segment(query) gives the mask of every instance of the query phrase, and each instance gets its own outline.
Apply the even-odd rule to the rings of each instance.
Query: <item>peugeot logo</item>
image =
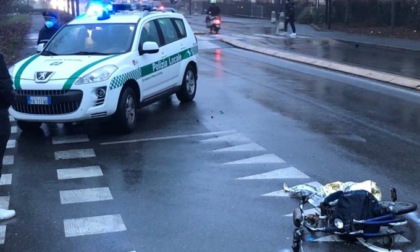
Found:
[[[42,72],[36,72],[35,75],[35,82],[45,83],[46,82],[50,79],[54,72],[46,71]]]

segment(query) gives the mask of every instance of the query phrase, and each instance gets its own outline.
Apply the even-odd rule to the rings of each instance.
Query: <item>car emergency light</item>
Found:
[[[105,20],[110,18],[110,13],[113,9],[112,5],[110,4],[105,4],[97,2],[94,2],[90,4],[84,16],[96,16],[98,20]]]

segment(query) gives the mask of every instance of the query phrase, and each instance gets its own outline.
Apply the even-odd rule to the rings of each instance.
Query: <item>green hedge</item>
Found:
[[[29,32],[31,25],[31,16],[27,14],[19,14],[17,15],[0,15],[0,51],[4,56],[7,65],[11,65],[15,63],[19,58],[19,54],[25,42],[25,38]]]

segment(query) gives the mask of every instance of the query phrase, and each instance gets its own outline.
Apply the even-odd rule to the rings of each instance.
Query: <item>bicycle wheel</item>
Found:
[[[389,206],[393,206],[393,213],[397,214],[398,215],[408,213],[416,210],[417,208],[417,204],[410,202],[394,201],[396,202],[390,201],[380,201],[379,204],[384,207],[388,209]]]

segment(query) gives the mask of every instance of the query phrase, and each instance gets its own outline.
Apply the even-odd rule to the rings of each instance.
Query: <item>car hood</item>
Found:
[[[107,60],[117,55],[93,56],[71,56],[67,55],[61,56],[43,56],[38,54],[27,58],[15,64],[12,75],[15,81],[26,80],[33,80],[36,82],[46,82],[54,80],[61,80],[76,79],[87,73],[107,64]]]

